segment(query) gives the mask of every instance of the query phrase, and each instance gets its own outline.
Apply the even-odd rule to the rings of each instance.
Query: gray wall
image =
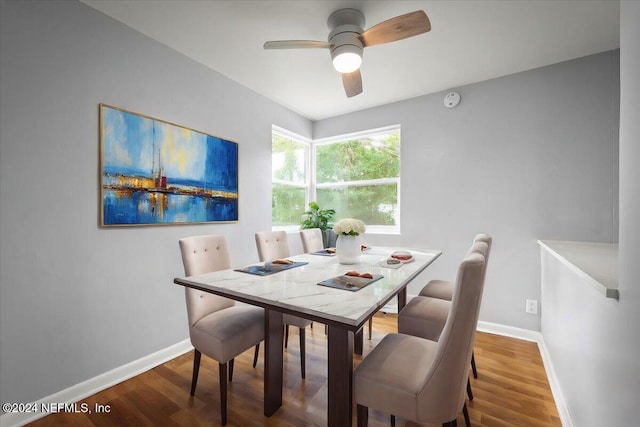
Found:
[[[543,324],[543,334],[574,424],[581,427],[620,426],[638,425],[638,405],[640,401],[640,362],[637,354],[640,349],[640,309],[640,208],[640,120],[640,33],[640,1],[622,1],[620,9],[620,184],[619,301],[604,298],[586,286],[575,288],[575,280],[566,277],[566,268],[560,266],[554,271],[557,288],[554,294],[559,311],[556,317],[562,320],[562,326]],[[567,336],[566,332],[571,330],[571,324],[580,336]]]
[[[1,1],[0,122],[0,231],[1,237],[0,292],[0,393],[2,402],[27,402],[42,398],[188,338],[183,290],[172,283],[173,277],[183,274],[177,239],[192,234],[220,233],[229,236],[233,262],[240,264],[257,261],[253,232],[271,227],[269,211],[254,206],[270,206],[271,125],[275,124],[311,137],[311,122],[76,1]],[[239,145],[240,168],[240,222],[232,224],[99,229],[98,138],[98,104],[103,102],[236,141]]]
[[[540,299],[540,269],[537,239],[581,240],[610,242],[617,239],[617,150],[619,98],[619,56],[616,50],[459,88],[462,100],[458,107],[447,110],[443,104],[444,93],[429,95],[321,121],[314,123],[314,138],[400,123],[402,127],[401,204],[401,236],[397,239],[402,245],[444,249],[444,254],[427,272],[424,279],[452,277],[476,232],[487,232],[494,238],[480,320],[535,330],[540,329],[540,317],[525,313],[525,299]],[[421,282],[410,287],[410,293],[416,293]]]
[[[640,1],[623,1],[621,5],[621,93],[620,144],[620,267],[619,273],[621,302],[619,311],[606,319],[603,327],[613,332],[600,344],[604,347],[617,349],[609,354],[610,358],[602,366],[602,371],[612,366],[614,373],[611,377],[605,376],[604,388],[611,391],[605,398],[605,405],[609,406],[601,420],[609,422],[613,417],[613,424],[622,425],[631,425],[638,422],[637,414],[640,392],[640,363],[638,357],[640,350],[640,335],[637,328],[640,323],[640,212],[640,136],[640,28]]]
[[[605,298],[586,285],[564,266],[555,261],[549,262],[549,271],[544,274],[556,288],[546,288],[553,299],[554,312],[551,319],[544,318],[542,333],[575,427],[638,426],[638,404],[640,400],[640,364],[638,356],[640,349],[640,309],[640,184],[640,120],[640,26],[640,1],[623,1],[621,5],[620,40],[620,161],[619,172],[620,194],[619,271],[619,301]],[[543,254],[543,259],[552,257]]]

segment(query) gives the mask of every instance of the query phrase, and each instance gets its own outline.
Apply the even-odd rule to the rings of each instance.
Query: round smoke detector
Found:
[[[459,104],[460,100],[460,95],[456,92],[451,92],[447,94],[446,94],[444,98],[444,103],[445,107],[449,108],[453,108],[457,106]]]

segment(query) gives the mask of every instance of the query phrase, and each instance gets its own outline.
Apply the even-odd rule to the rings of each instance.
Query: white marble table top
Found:
[[[407,248],[374,247],[362,253],[358,264],[346,265],[339,264],[337,257],[333,257],[304,254],[288,257],[295,261],[305,261],[309,264],[265,276],[254,275],[232,270],[225,270],[199,275],[174,279],[175,283],[204,290],[211,290],[216,294],[225,296],[261,306],[267,306],[284,309],[283,311],[317,320],[329,320],[353,327],[361,325],[370,314],[378,310],[430,264],[441,255],[441,251],[432,250],[426,251],[409,249],[415,260],[395,269],[378,266],[378,261],[389,256],[393,251]],[[317,285],[318,282],[343,274],[352,270],[362,273],[382,274],[383,278],[355,292]]]

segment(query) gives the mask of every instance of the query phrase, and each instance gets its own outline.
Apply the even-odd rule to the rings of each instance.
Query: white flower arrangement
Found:
[[[337,235],[341,235],[358,236],[366,232],[366,227],[363,221],[357,219],[347,218],[339,221],[334,225],[333,230]]]

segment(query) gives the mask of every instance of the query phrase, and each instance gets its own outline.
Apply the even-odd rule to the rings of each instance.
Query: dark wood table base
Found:
[[[335,326],[329,325],[328,332],[328,390],[329,400],[327,425],[333,427],[350,427],[352,418],[353,367],[353,357],[354,335],[346,329]]]
[[[265,307],[265,351],[264,394],[264,414],[269,417],[279,409],[282,404],[283,380],[283,336],[284,332],[283,319],[283,314]]]

